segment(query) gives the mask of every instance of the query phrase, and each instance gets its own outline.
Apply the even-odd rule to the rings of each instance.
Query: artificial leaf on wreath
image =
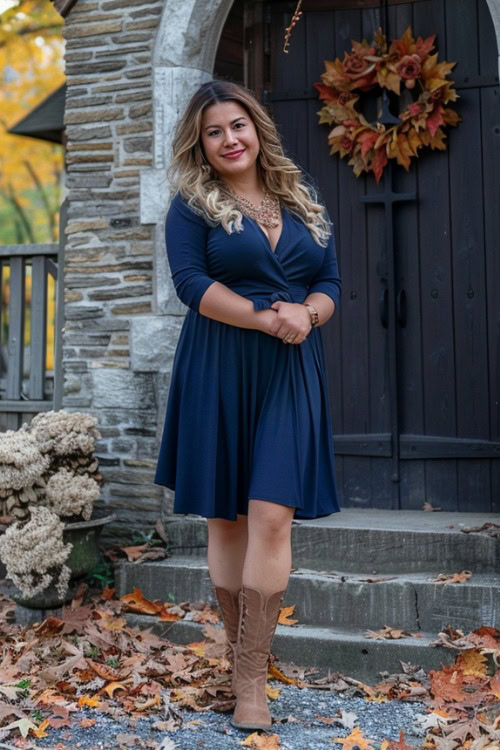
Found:
[[[418,150],[424,146],[439,150],[446,150],[444,126],[456,126],[462,119],[456,112],[442,105],[459,98],[447,77],[457,62],[438,62],[438,53],[429,54],[434,47],[435,34],[425,39],[413,37],[411,26],[408,26],[403,35],[388,46],[386,37],[379,27],[372,43],[353,40],[351,53],[345,51],[343,60],[325,61],[325,71],[321,76],[322,82],[313,83],[324,105],[318,113],[319,123],[333,126],[328,135],[331,155],[339,153],[342,159],[347,156],[357,178],[364,172],[372,172],[378,184],[389,159],[395,159],[408,172],[412,158],[419,158]],[[378,87],[400,97],[405,93],[420,90],[420,94],[398,113],[400,123],[387,128],[381,123],[369,123],[356,106],[362,93],[370,91]]]

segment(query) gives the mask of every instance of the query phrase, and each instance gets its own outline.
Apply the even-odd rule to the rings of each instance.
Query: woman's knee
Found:
[[[260,537],[268,537],[275,540],[281,537],[286,540],[290,535],[290,531],[295,509],[294,507],[285,506],[274,502],[253,499],[249,501],[249,529],[256,532]]]
[[[232,538],[238,538],[247,533],[247,517],[245,516],[238,515],[236,521],[218,518],[207,519],[208,529],[209,535],[215,536],[218,538],[224,538],[229,540]]]

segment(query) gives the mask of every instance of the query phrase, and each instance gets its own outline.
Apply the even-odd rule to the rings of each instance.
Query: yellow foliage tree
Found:
[[[60,183],[63,164],[63,148],[57,144],[46,143],[37,139],[9,134],[6,130],[11,127],[64,82],[64,42],[61,33],[63,22],[49,0],[0,0],[0,74],[2,82],[0,89],[0,199],[3,204],[4,230],[0,229],[0,243],[12,241],[12,222],[15,227],[14,242],[56,241],[58,235],[57,218],[60,196]],[[11,6],[2,12],[6,5]]]
[[[0,244],[47,242],[57,241],[61,178],[64,160],[62,146],[37,139],[10,134],[6,131],[64,83],[64,41],[62,37],[62,19],[48,0],[0,0]],[[54,279],[48,277],[47,368],[53,369],[55,298]],[[31,292],[31,266],[26,267],[25,347],[30,344]],[[0,302],[4,309],[4,326],[8,326],[9,268],[7,264],[0,275],[2,298]],[[0,341],[5,339],[6,330],[0,333]]]

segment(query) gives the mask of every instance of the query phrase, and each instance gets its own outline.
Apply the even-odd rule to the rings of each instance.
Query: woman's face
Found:
[[[201,129],[201,140],[203,144],[207,160],[221,177],[241,176],[246,173],[250,173],[256,169],[256,160],[260,148],[255,125],[245,109],[238,103],[234,101],[225,101],[208,106],[203,113]]]

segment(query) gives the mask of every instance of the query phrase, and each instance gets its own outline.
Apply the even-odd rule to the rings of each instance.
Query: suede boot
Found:
[[[236,670],[237,666],[235,656],[235,652],[237,640],[240,612],[239,611],[239,591],[235,594],[221,587],[214,586],[216,595],[222,615],[227,640],[225,656],[230,662],[232,666],[232,673],[231,690],[235,696]]]
[[[243,585],[240,594],[240,617],[235,655],[237,666],[235,690],[237,701],[231,723],[235,727],[245,729],[268,729],[273,725],[266,694],[267,671],[271,645],[276,628],[280,610],[286,589],[265,595],[258,589]]]

